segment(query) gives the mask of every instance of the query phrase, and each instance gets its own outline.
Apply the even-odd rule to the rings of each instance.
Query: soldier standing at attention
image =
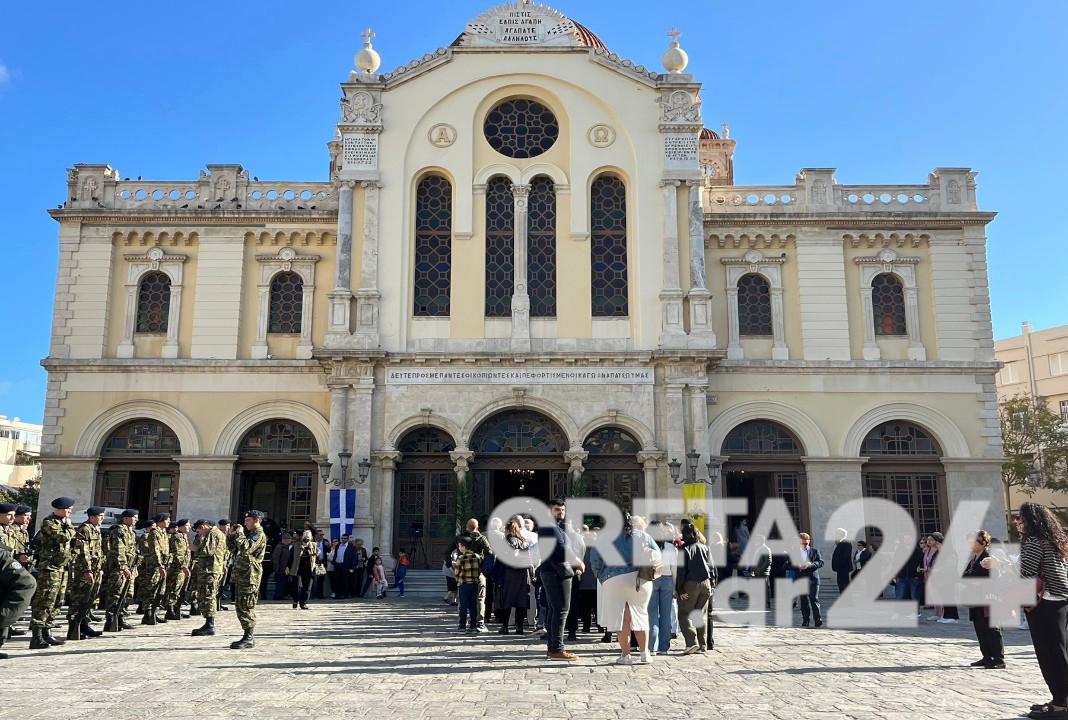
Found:
[[[134,628],[123,620],[123,608],[134,582],[138,558],[137,551],[137,539],[133,531],[138,519],[138,510],[128,509],[121,512],[120,521],[109,531],[105,553],[105,566],[107,577],[104,593],[106,616],[104,629],[111,633]]]
[[[169,557],[169,547],[166,530],[170,523],[170,514],[162,513],[152,518],[154,526],[146,531],[141,562],[143,580],[141,601],[143,616],[141,625],[154,625],[158,622],[166,622],[166,618],[158,618],[155,614],[156,608],[162,603],[165,587]]]
[[[0,543],[10,550],[14,551],[13,526],[14,515],[16,508],[15,504],[4,503],[0,503]]]
[[[190,575],[190,561],[191,557],[187,533],[189,528],[189,520],[181,519],[170,528],[172,532],[169,539],[169,547],[170,559],[167,572],[165,605],[166,609],[166,619],[171,620],[182,620],[181,605],[187,581]]]
[[[244,632],[243,637],[230,645],[231,649],[253,648],[255,644],[253,636],[256,620],[255,608],[258,596],[262,571],[262,564],[266,548],[266,535],[261,526],[263,512],[252,510],[246,513],[243,526],[236,526],[231,536],[234,552],[234,561],[232,576],[236,590],[236,606],[237,616]]]
[[[28,530],[32,517],[32,509],[25,505],[18,505],[15,511],[13,524],[9,530],[9,534],[14,544],[12,550],[17,560],[29,570],[32,564],[29,550],[30,538]]]
[[[228,538],[221,530],[205,520],[198,520],[197,525],[197,537],[196,542],[198,547],[194,560],[194,574],[196,578],[195,592],[197,605],[204,617],[204,624],[190,633],[194,636],[210,636],[215,634],[216,597],[225,571]]]
[[[41,523],[40,540],[38,585],[31,604],[32,619],[30,627],[32,635],[30,649],[42,649],[55,645],[62,645],[65,641],[52,636],[50,630],[59,608],[66,588],[68,567],[71,557],[70,545],[76,532],[70,520],[71,510],[76,501],[67,497],[58,497],[51,502],[53,513]]]
[[[194,534],[189,544],[191,564],[190,564],[191,570],[188,585],[188,593],[190,604],[189,614],[191,617],[200,615],[197,596],[197,590],[199,579],[199,573],[196,560],[203,539],[200,534],[199,530],[206,521],[198,520],[192,526]]]
[[[229,608],[223,602],[224,596],[232,583],[233,549],[230,536],[233,525],[229,520],[224,518],[219,520],[217,526],[220,531],[227,537],[227,546],[225,558],[225,567],[218,592],[216,594],[218,610],[229,611]],[[233,597],[232,591],[230,596]]]
[[[86,510],[87,520],[78,527],[72,545],[70,575],[70,601],[68,609],[68,629],[67,640],[76,641],[100,636],[102,633],[92,628],[88,618],[89,612],[100,591],[102,580],[102,551],[100,526],[104,520],[105,508],[93,505]]]

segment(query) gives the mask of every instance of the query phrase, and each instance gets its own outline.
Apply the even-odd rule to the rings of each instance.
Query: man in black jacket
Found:
[[[20,617],[30,603],[37,586],[35,579],[14,557],[5,546],[0,545],[0,646],[2,646],[9,627]],[[0,652],[0,659],[7,659],[7,654]]]
[[[547,600],[548,612],[545,624],[547,632],[547,658],[557,660],[574,660],[578,657],[564,649],[564,626],[571,601],[571,586],[576,572],[584,572],[584,565],[571,546],[571,541],[564,525],[566,512],[564,499],[556,498],[550,504],[550,510],[555,522],[539,528],[539,537],[551,537],[556,541],[552,553],[544,559],[537,571]]]
[[[840,527],[836,532],[836,541],[832,557],[832,570],[836,575],[839,593],[843,592],[849,582],[852,569],[852,551],[851,544],[846,540],[847,532]]]
[[[799,596],[799,601],[802,617],[802,627],[809,627],[810,615],[817,628],[823,625],[819,595],[820,583],[819,570],[824,566],[824,562],[818,550],[811,543],[811,536],[806,533],[799,533],[802,558],[800,563],[795,566],[796,578],[801,579],[808,579],[808,594]]]

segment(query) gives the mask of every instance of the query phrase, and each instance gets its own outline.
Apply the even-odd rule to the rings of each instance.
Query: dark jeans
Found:
[[[943,609],[943,619],[959,619],[959,612],[957,606],[945,606]]]
[[[340,569],[336,569],[328,572],[330,572],[332,594],[337,598],[342,598],[347,597],[347,585],[348,575],[347,571]]]
[[[839,593],[842,593],[850,582],[850,577],[851,573],[848,571],[840,571],[836,573],[837,584]]]
[[[820,587],[819,579],[814,576],[808,576],[809,583],[808,594],[798,597],[799,601],[803,624],[807,624],[811,616],[817,624],[822,622],[822,617],[820,601],[818,596]],[[807,578],[800,578],[801,581]]]
[[[1054,705],[1063,706],[1068,705],[1068,645],[1065,640],[1068,629],[1068,601],[1054,602],[1042,599],[1034,609],[1027,613],[1028,624],[1038,662],[1044,679],[1050,691]]]
[[[563,638],[564,626],[571,600],[571,589],[573,578],[562,578],[552,570],[547,570],[539,572],[547,608],[545,625],[547,633],[547,644],[548,652],[560,652],[564,651]]]
[[[465,583],[458,585],[459,628],[477,628],[478,600],[479,583]]]
[[[999,663],[1004,662],[1004,648],[1001,627],[991,627],[989,619],[985,614],[983,608],[978,608],[979,612],[973,614],[973,623],[981,652],[984,659]]]
[[[365,581],[367,578],[366,568],[359,568],[354,570],[356,571],[350,574],[349,577],[351,583],[351,587],[350,591],[351,595],[356,596],[363,597],[366,589]]]

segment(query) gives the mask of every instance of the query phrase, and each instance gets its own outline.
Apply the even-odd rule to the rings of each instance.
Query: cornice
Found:
[[[94,225],[98,224],[133,225],[155,224],[219,226],[246,226],[252,224],[292,223],[307,224],[326,224],[335,225],[337,221],[337,211],[277,212],[204,211],[140,212],[107,210],[99,211],[80,209],[49,209],[48,214],[59,223],[74,222]]]
[[[861,214],[823,213],[706,213],[704,215],[704,227],[763,226],[784,226],[795,227],[804,226],[829,229],[865,229],[876,231],[891,228],[927,230],[959,228],[963,226],[986,226],[997,216],[997,212],[941,213],[894,213],[868,212]]]
[[[867,374],[875,372],[886,374],[940,374],[951,375],[992,374],[1000,370],[1001,364],[996,362],[950,361],[911,361],[819,360],[724,360],[714,367],[713,372],[724,373],[781,374],[820,374],[824,372]]]
[[[111,358],[91,359],[46,358],[40,363],[48,372],[112,372],[116,373],[145,372],[158,373],[162,370],[177,373],[229,373],[245,370],[261,373],[283,373],[322,374],[322,365],[314,360],[231,360],[209,359],[150,359],[146,358],[124,359]]]

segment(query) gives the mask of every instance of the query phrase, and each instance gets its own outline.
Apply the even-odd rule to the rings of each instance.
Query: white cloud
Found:
[[[0,86],[6,85],[10,82],[11,74],[7,66],[2,62],[0,62]]]

